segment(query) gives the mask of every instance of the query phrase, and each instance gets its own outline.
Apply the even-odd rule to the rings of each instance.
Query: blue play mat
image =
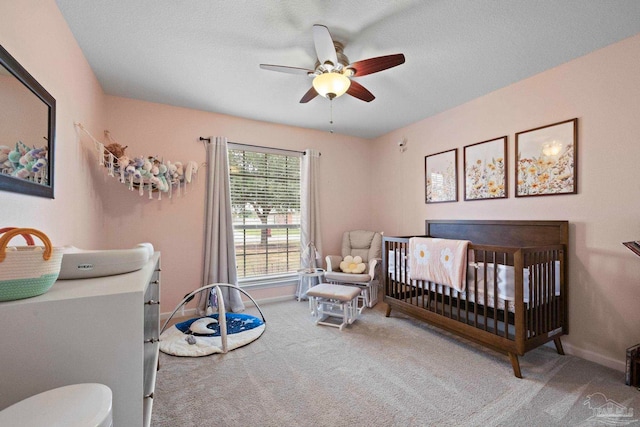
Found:
[[[254,316],[240,313],[226,313],[227,335],[236,334],[256,328],[265,324],[262,320]],[[189,329],[192,323],[202,318],[193,318],[175,325],[175,327],[183,333],[198,336],[220,336],[220,332],[219,323],[211,323],[206,327],[212,332],[205,334],[191,332]],[[218,320],[218,313],[205,317]]]

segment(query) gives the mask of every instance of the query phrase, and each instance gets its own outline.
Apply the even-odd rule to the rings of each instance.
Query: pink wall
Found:
[[[569,284],[570,335],[563,339],[569,352],[622,370],[625,348],[640,342],[640,259],[624,247],[621,242],[640,238],[640,190],[637,173],[640,156],[640,121],[638,117],[640,110],[640,35],[623,41],[435,116],[398,130],[375,140],[372,149],[373,172],[382,168],[394,170],[395,174],[370,174],[378,195],[374,201],[385,209],[374,209],[374,223],[391,234],[416,234],[424,232],[424,219],[553,219],[570,221]],[[435,204],[426,205],[424,201],[424,156],[455,148],[459,149],[458,171],[462,171],[462,148],[466,145],[508,135],[509,199]],[[514,198],[514,160],[515,132],[578,117],[578,194],[547,197]],[[408,138],[407,151],[400,154],[396,143],[403,137]],[[459,200],[464,198],[459,186]]]
[[[56,246],[72,244],[81,247],[89,248],[98,246],[104,236],[103,227],[102,202],[93,190],[93,171],[87,159],[86,148],[79,143],[73,121],[80,121],[90,128],[103,128],[104,98],[103,92],[54,1],[50,0],[26,0],[17,2],[0,2],[0,44],[57,100],[57,129],[55,153],[55,200],[0,191],[0,226],[12,225],[34,227],[45,232]]]
[[[116,97],[107,96],[107,128],[115,140],[128,147],[126,153],[132,156],[156,155],[173,162],[194,160],[202,164],[205,160],[205,149],[198,137],[225,136],[233,142],[296,150],[311,148],[320,151],[322,224],[325,253],[339,253],[342,233],[347,229],[368,228],[371,224],[370,202],[363,177],[367,176],[370,163],[370,141],[351,137],[249,120],[223,115]],[[111,248],[128,247],[143,241],[150,241],[162,254],[163,282],[162,312],[170,312],[185,294],[201,286],[203,247],[203,228],[205,185],[205,171],[202,167],[194,185],[190,186],[186,195],[169,199],[165,196],[160,200],[149,200],[147,196],[141,197],[105,174],[97,189],[104,203],[108,230],[119,230],[108,235],[106,243]],[[254,291],[251,296],[258,299],[287,295],[293,297],[294,287]],[[354,192],[341,190],[350,184],[364,190]]]

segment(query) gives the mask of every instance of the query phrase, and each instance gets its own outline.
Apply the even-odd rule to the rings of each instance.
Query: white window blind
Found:
[[[263,150],[256,148],[230,144],[229,160],[232,210],[237,267],[239,280],[254,278],[283,275],[295,272],[300,266],[300,154],[271,149]]]

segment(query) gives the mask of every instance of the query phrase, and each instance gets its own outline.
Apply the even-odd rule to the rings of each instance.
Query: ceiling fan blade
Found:
[[[350,86],[346,93],[354,97],[362,100],[366,102],[370,102],[375,99],[375,96],[369,91],[360,84],[353,80],[351,80]]]
[[[338,65],[337,56],[333,40],[326,26],[316,24],[313,27],[313,35],[314,43],[319,62],[323,64],[330,61],[334,66]]]
[[[275,65],[265,64],[260,64],[260,68],[266,70],[275,71],[292,74],[301,74],[306,75],[313,74],[315,70],[311,70],[303,68],[286,66]]]
[[[347,68],[355,70],[354,71],[353,77],[358,77],[378,72],[403,64],[405,60],[404,54],[396,54],[377,57],[359,61],[349,65]]]
[[[305,94],[302,98],[301,97],[300,103],[306,103],[308,102],[317,96],[318,96],[318,94],[314,87],[311,87]]]

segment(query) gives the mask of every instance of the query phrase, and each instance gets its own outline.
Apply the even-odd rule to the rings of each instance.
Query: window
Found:
[[[238,277],[240,282],[246,282],[252,279],[290,275],[300,268],[300,153],[229,144],[229,161],[232,213]]]

